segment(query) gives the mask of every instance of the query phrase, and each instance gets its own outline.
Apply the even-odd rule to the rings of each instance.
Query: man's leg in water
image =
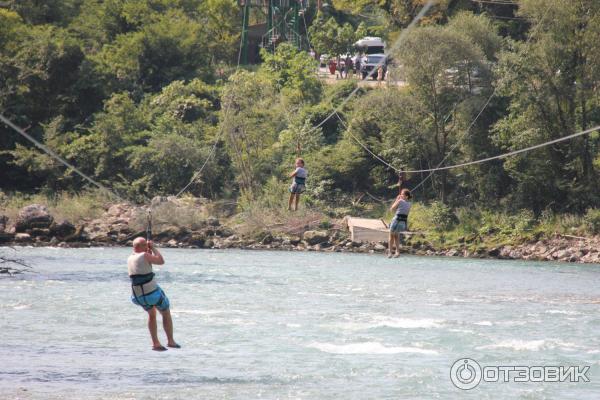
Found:
[[[162,316],[163,323],[163,327],[167,336],[168,342],[167,346],[170,347],[174,347],[178,348],[180,346],[174,341],[173,334],[173,324],[170,309],[166,309],[168,310],[160,311]]]
[[[148,329],[149,329],[153,345],[153,349],[164,349],[160,342],[158,338],[157,331],[156,308],[154,307],[148,311]]]

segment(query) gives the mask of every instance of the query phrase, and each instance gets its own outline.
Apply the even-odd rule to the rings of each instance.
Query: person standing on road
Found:
[[[334,59],[330,59],[328,66],[329,66],[329,70],[331,75],[335,75],[336,70],[337,66],[336,61]]]
[[[381,84],[384,78],[384,70],[382,65],[379,65],[377,69],[377,77],[378,85],[382,85]]]
[[[349,73],[350,69],[352,66],[352,61],[349,55],[347,55],[345,59],[344,68],[344,78],[348,78]]]
[[[347,60],[347,76],[348,78],[348,75],[351,80],[353,78],[354,70],[354,64],[352,58],[348,57]]]

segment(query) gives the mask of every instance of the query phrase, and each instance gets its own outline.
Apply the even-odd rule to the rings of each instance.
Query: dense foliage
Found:
[[[317,62],[306,53],[284,43],[272,54],[263,51],[259,67],[236,67],[242,18],[236,0],[99,0],[39,1],[4,1],[0,13],[0,111],[88,175],[134,199],[171,194],[185,186],[214,151],[191,192],[213,198],[258,199],[265,193],[283,193],[295,156],[303,155],[310,173],[308,199],[312,206],[353,204],[357,198],[389,197],[395,193],[396,173],[380,163],[356,143],[355,137],[394,166],[410,170],[469,161],[555,139],[600,124],[600,2],[593,0],[520,0],[517,5],[448,0],[439,2],[424,21],[391,54],[396,68],[409,85],[377,88],[363,87],[339,112],[348,129],[336,117],[315,128],[356,86],[356,80],[326,86],[316,75]],[[419,200],[434,201],[436,209],[474,204],[482,208],[529,209],[538,215],[547,209],[583,213],[599,204],[600,135],[596,133],[505,160],[435,174],[416,191]],[[309,9],[306,28],[318,53],[344,53],[355,39],[369,33],[382,35],[391,45],[426,1],[335,0],[319,14]],[[15,134],[8,127],[0,126],[0,188],[5,191],[80,191],[86,183]],[[426,174],[413,174],[407,184],[413,187],[425,180]]]

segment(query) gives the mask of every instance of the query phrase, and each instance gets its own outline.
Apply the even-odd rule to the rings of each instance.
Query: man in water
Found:
[[[173,325],[169,307],[170,305],[168,298],[160,287],[156,282],[152,270],[152,264],[163,265],[164,261],[163,257],[158,250],[153,245],[153,241],[147,241],[142,237],[138,237],[133,242],[133,254],[129,256],[127,261],[129,277],[131,278],[132,288],[132,302],[144,308],[148,313],[148,325],[153,345],[153,350],[158,351],[166,351],[167,349],[159,342],[157,331],[157,325],[156,310],[158,309],[162,316],[163,325],[168,341],[167,346],[173,348],[181,348],[173,339]]]

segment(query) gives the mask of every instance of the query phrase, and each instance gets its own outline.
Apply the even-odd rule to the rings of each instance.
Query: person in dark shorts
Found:
[[[288,211],[295,211],[298,209],[298,205],[300,196],[305,190],[305,183],[307,176],[307,172],[305,168],[305,164],[303,158],[297,158],[295,164],[296,168],[294,172],[289,176],[293,178],[292,184],[289,189],[290,195],[288,203]]]
[[[388,248],[388,258],[395,257],[399,257],[400,253],[399,251],[400,247],[400,234],[403,232],[408,230],[408,215],[410,211],[411,205],[409,201],[411,197],[410,189],[402,189],[400,193],[391,207],[391,211],[395,211],[395,215],[390,224],[390,228]],[[395,247],[395,254],[393,255],[394,245]]]

